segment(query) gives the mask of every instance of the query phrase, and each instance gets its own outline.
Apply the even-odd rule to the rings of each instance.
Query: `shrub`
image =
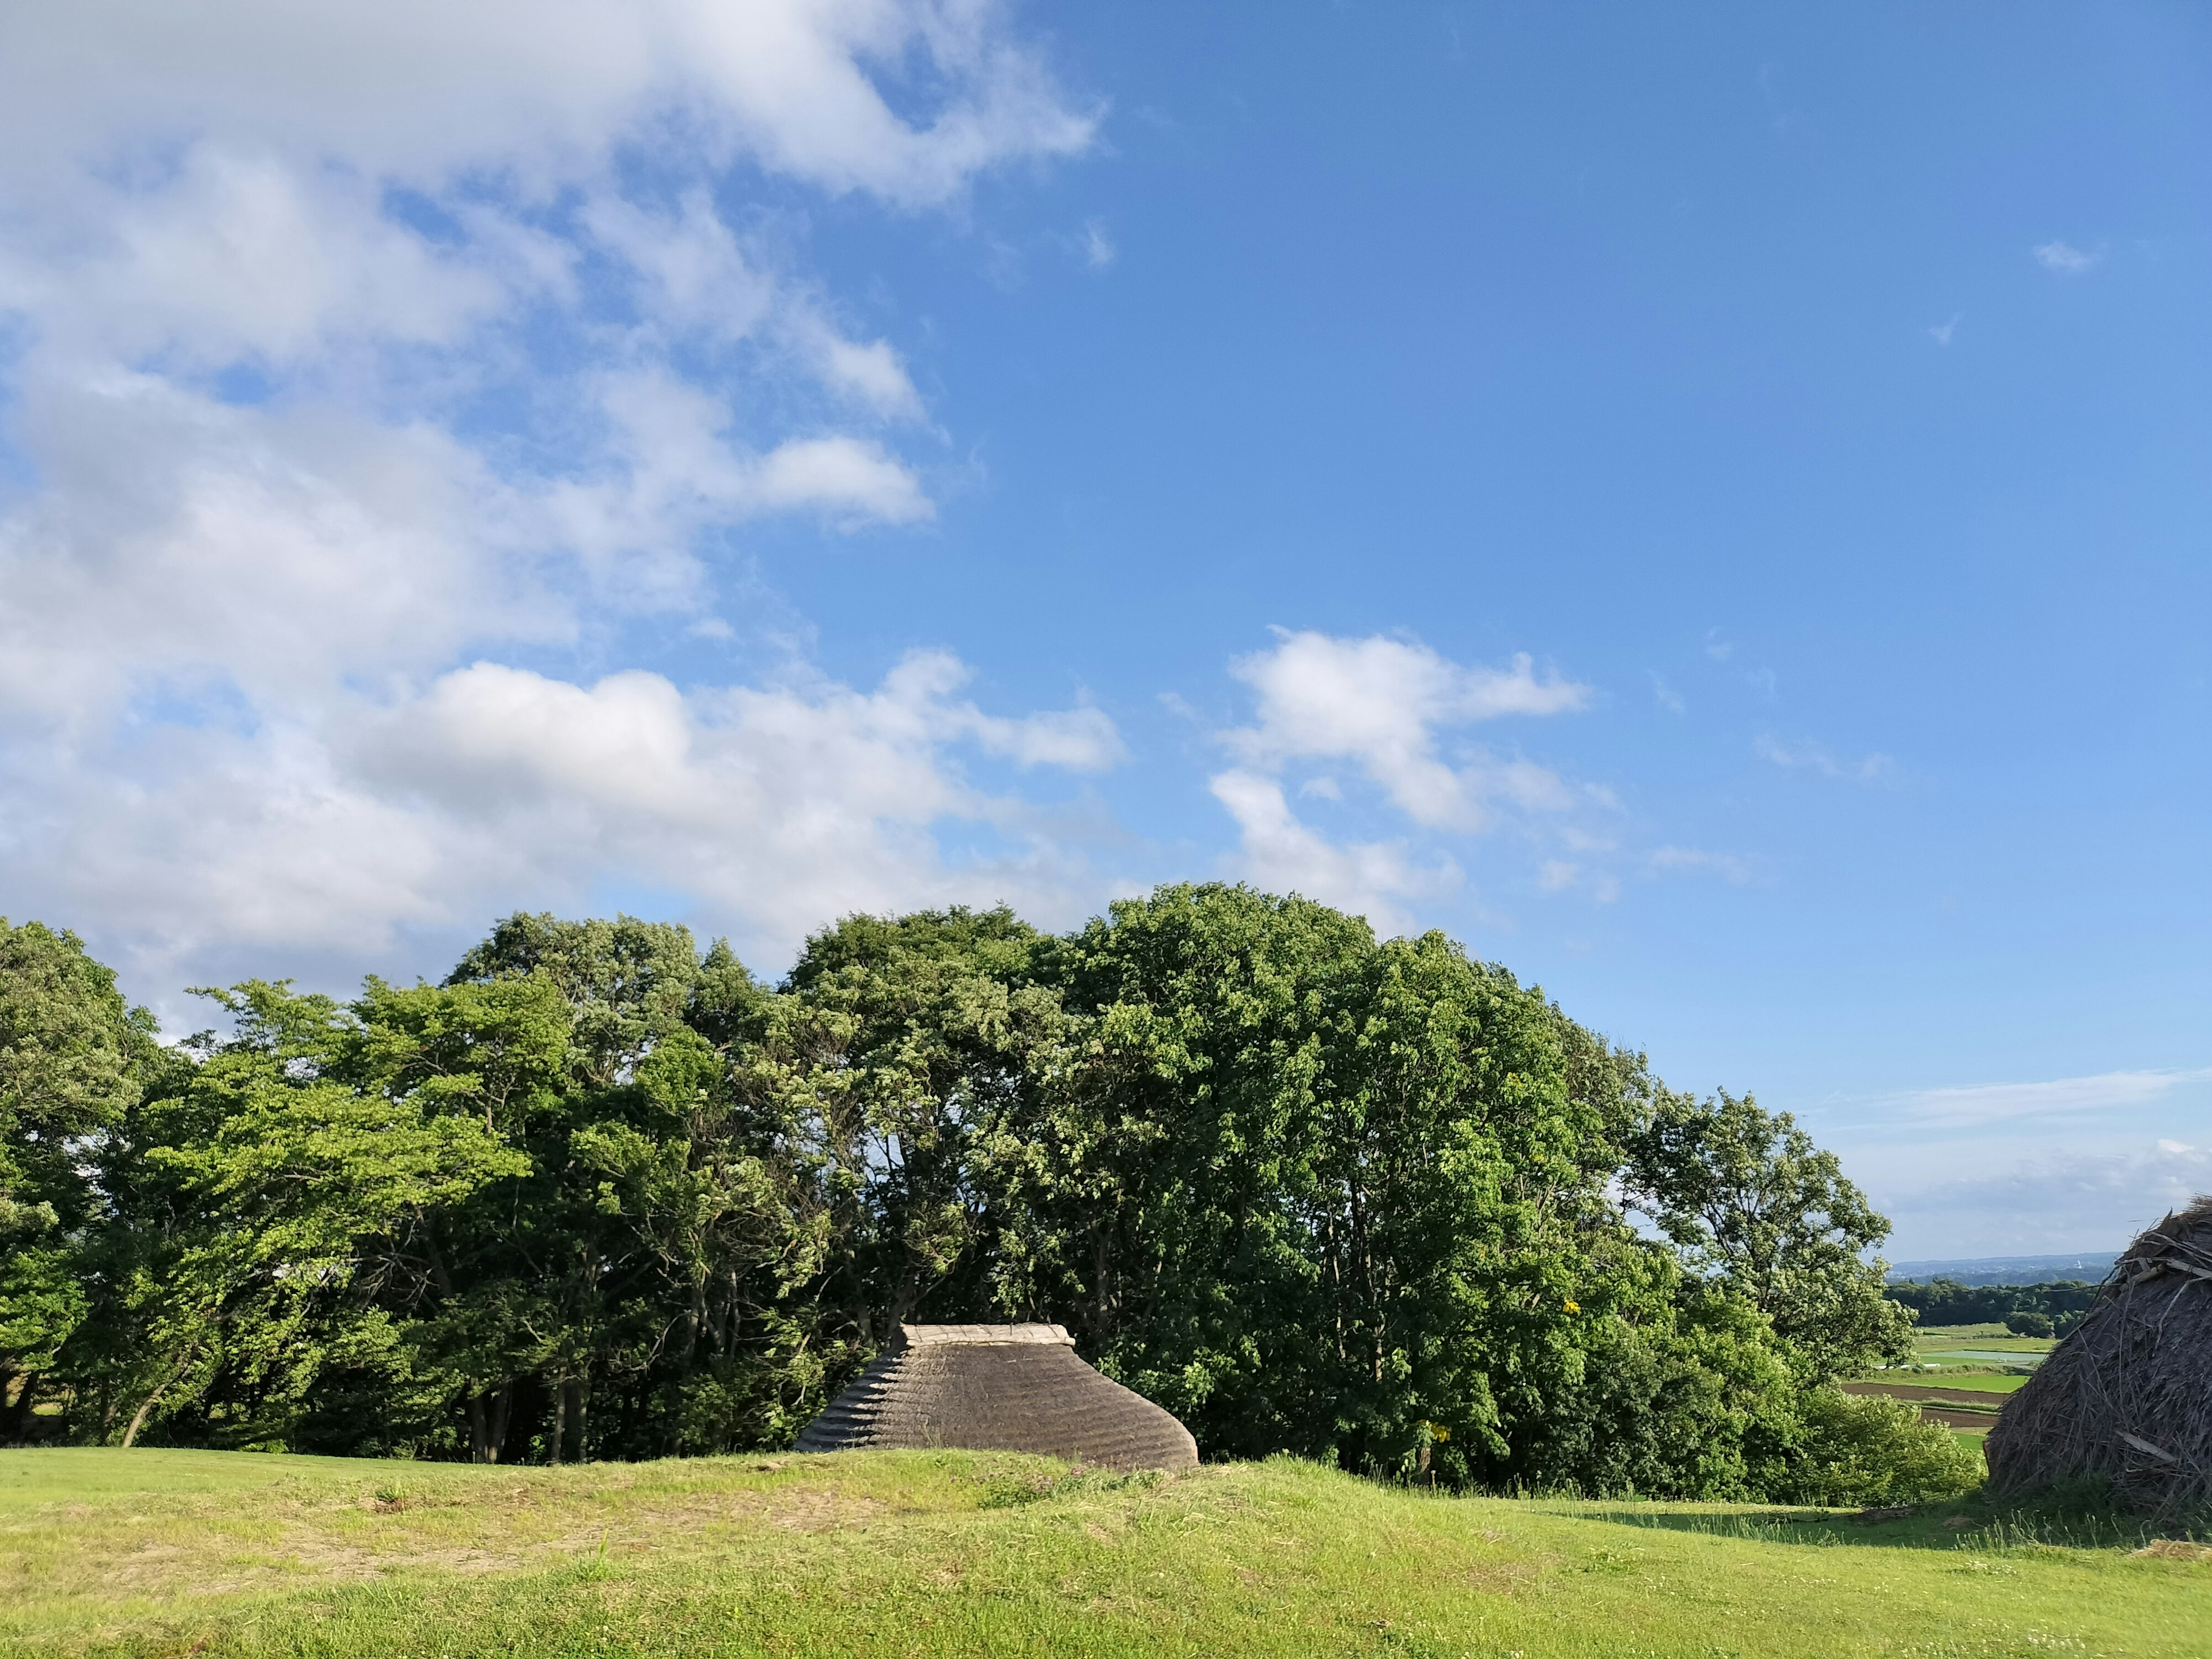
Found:
[[[1978,1459],[1940,1425],[1922,1420],[1914,1407],[1880,1396],[1850,1396],[1823,1389],[1806,1396],[1803,1438],[1799,1442],[1789,1491],[1776,1495],[1787,1501],[1831,1505],[1882,1505],[1954,1498],[1975,1487],[1983,1477]]]
[[[2006,1315],[2003,1322],[2007,1329],[2015,1335],[2036,1337],[2051,1337],[2054,1333],[2054,1321],[2050,1315],[2033,1310],[2017,1310]]]

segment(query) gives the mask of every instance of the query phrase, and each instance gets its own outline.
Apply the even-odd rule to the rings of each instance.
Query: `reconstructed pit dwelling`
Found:
[[[2115,1265],[2087,1314],[2006,1405],[1985,1445],[1993,1491],[2021,1494],[2072,1477],[2102,1477],[2148,1509],[2169,1513],[2212,1509],[2212,1196],[2202,1196],[2140,1236]]]
[[[794,1449],[805,1453],[866,1449],[1007,1450],[1050,1455],[1074,1463],[1117,1471],[1189,1469],[1198,1463],[1194,1438],[1174,1415],[1100,1373],[1077,1356],[1068,1332],[1057,1324],[901,1325],[886,1350],[799,1435]]]

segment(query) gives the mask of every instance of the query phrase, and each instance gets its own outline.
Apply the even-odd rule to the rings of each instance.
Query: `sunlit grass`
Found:
[[[946,1453],[728,1459],[564,1468],[496,1468],[163,1452],[0,1452],[0,1652],[386,1655],[1146,1655],[1375,1653],[1555,1656],[2203,1654],[2212,1620],[2212,1565],[2136,1553],[2147,1534],[2109,1516],[2039,1523],[1960,1504],[1873,1525],[1837,1514],[1741,1506],[1458,1498],[1393,1490],[1292,1461],[1210,1467],[1180,1479],[1081,1476],[1043,1460]]]

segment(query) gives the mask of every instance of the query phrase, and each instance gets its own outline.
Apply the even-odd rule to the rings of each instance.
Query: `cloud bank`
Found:
[[[283,0],[88,0],[0,15],[0,368],[6,399],[0,526],[0,839],[9,906],[76,924],[138,966],[188,971],[240,943],[368,950],[404,927],[480,926],[489,907],[653,883],[686,893],[771,952],[840,909],[939,897],[1064,896],[1066,869],[1026,835],[1024,807],[969,784],[963,757],[1085,774],[1118,761],[1121,739],[1097,709],[990,715],[957,694],[966,670],[942,653],[911,655],[871,691],[823,681],[795,662],[772,684],[679,686],[655,672],[561,673],[559,666],[616,657],[637,627],[728,633],[712,601],[730,530],[793,514],[836,536],[927,522],[927,410],[902,356],[750,228],[749,194],[772,188],[868,198],[895,216],[941,210],[988,169],[1080,154],[1094,127],[999,7],[970,0],[445,0],[361,7]],[[938,844],[943,825],[970,825],[997,850],[952,857]]]

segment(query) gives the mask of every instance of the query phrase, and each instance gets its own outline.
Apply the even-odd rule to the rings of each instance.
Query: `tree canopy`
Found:
[[[508,1461],[637,1456],[785,1445],[903,1321],[1058,1320],[1094,1364],[1179,1414],[1210,1456],[1293,1452],[1379,1474],[1493,1487],[1770,1498],[1895,1486],[1899,1459],[1956,1480],[1960,1462],[1832,1384],[1910,1349],[1910,1315],[1881,1296],[1881,1217],[1797,1125],[1736,1096],[1692,1098],[1441,933],[1378,943],[1364,922],[1310,902],[1220,884],[1163,887],[1063,936],[1040,933],[1005,909],[848,918],[818,933],[776,986],[673,925],[511,916],[437,985],[368,982],[349,1003],[261,981],[210,994],[229,1029],[164,1049],[70,935],[0,925],[0,1227],[10,1229],[0,1337],[15,1436]]]

